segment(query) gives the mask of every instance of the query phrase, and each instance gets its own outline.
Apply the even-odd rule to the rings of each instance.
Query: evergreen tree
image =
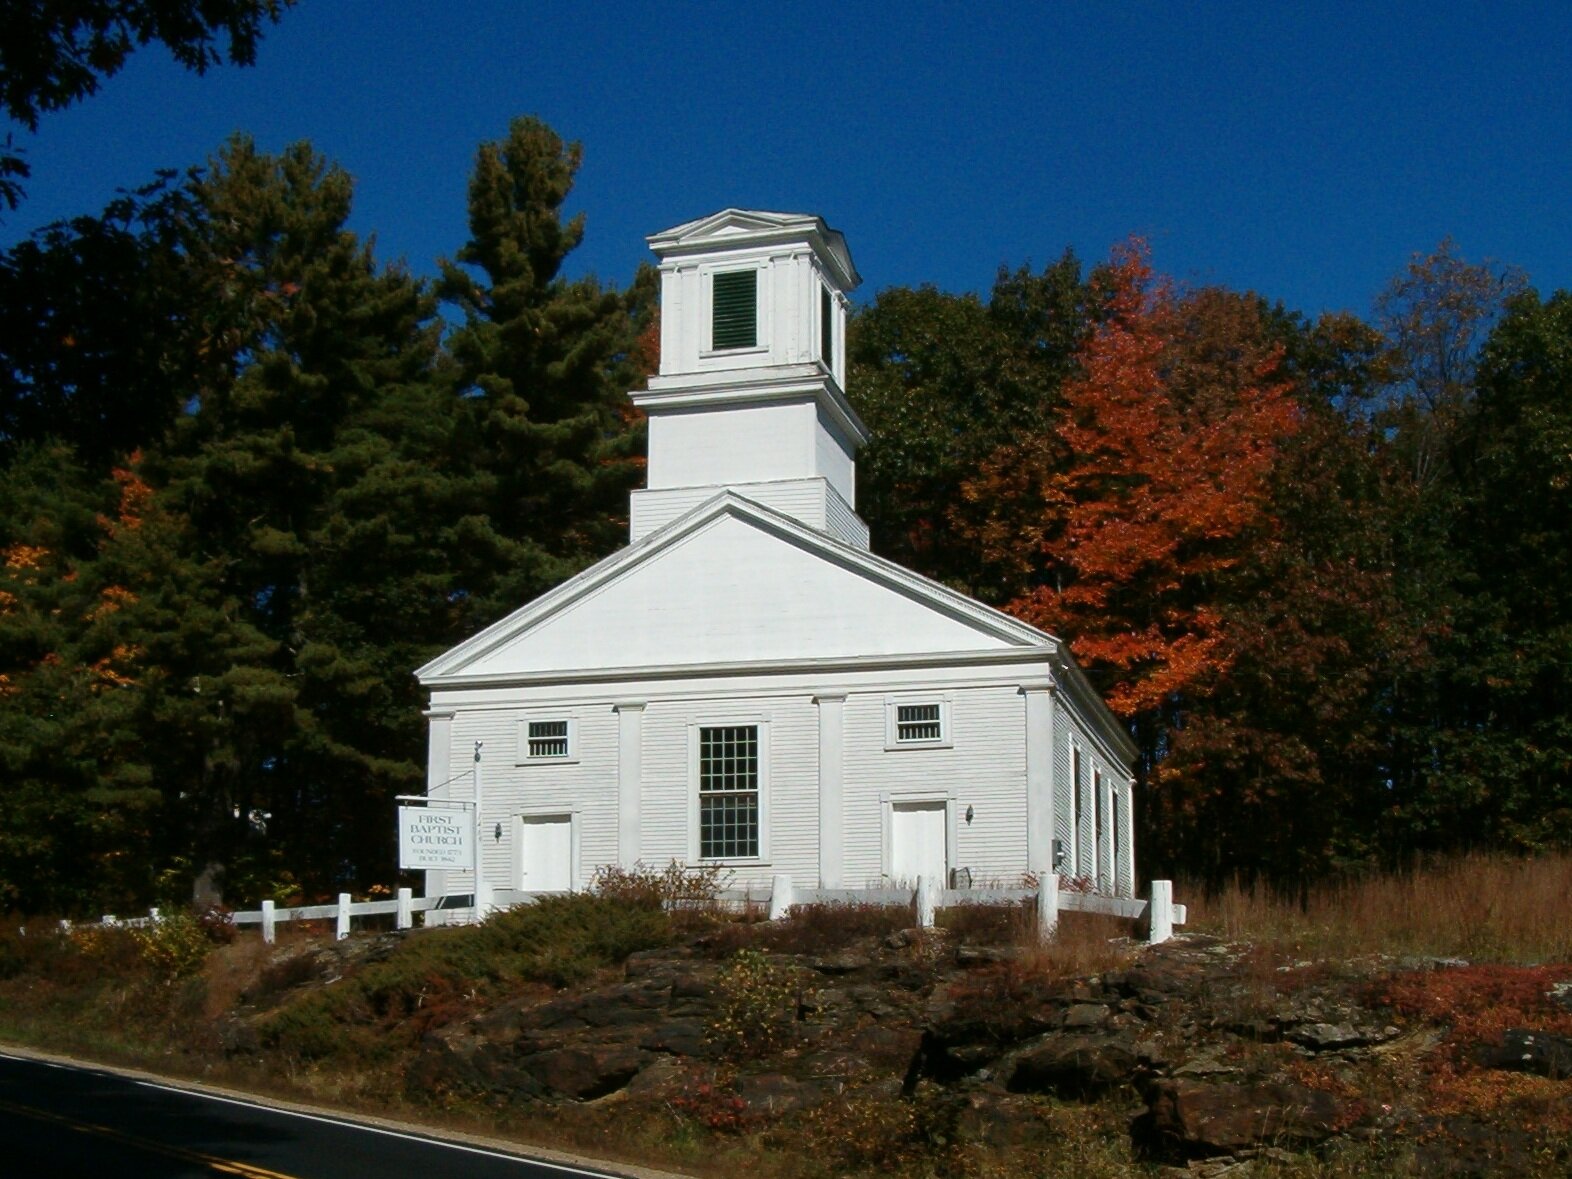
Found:
[[[563,263],[583,237],[583,215],[564,221],[561,213],[580,160],[580,150],[533,117],[514,120],[504,141],[481,145],[469,189],[470,239],[442,269],[441,293],[464,317],[447,344],[457,370],[463,418],[458,465],[474,478],[463,547],[451,554],[460,578],[453,589],[469,603],[466,630],[492,621],[625,542],[627,495],[640,474],[641,433],[636,427],[624,393],[643,375],[636,339],[649,318],[652,284],[647,277],[627,296],[601,287],[593,278],[570,280],[562,274]]]
[[[214,361],[163,457],[148,463],[164,506],[189,522],[187,559],[197,565],[218,562],[210,602],[247,634],[246,651],[220,651],[183,681],[217,707],[224,722],[178,793],[190,842],[222,865],[244,859],[266,817],[268,843],[289,847],[295,870],[318,887],[352,875],[386,878],[392,795],[417,785],[421,729],[409,670],[444,637],[450,615],[441,585],[442,539],[427,528],[442,507],[433,475],[452,439],[452,398],[436,374],[436,333],[430,300],[405,272],[377,270],[369,248],[344,228],[352,196],[350,178],[300,144],[273,158],[239,138],[229,144],[192,191],[201,213],[185,242],[190,265],[209,285],[200,327]]]
[[[63,441],[100,476],[133,449],[154,445],[179,414],[204,351],[190,314],[198,293],[181,248],[180,234],[193,215],[189,188],[168,173],[154,183],[117,199],[102,214],[48,227],[0,255],[0,427],[0,462],[28,443]]]
[[[1470,475],[1451,539],[1459,552],[1454,630],[1437,641],[1441,659],[1438,694],[1448,702],[1449,723],[1436,736],[1436,758],[1428,778],[1429,789],[1410,803],[1414,820],[1433,832],[1432,841],[1449,847],[1478,841],[1525,850],[1572,843],[1572,295],[1562,292],[1545,301],[1530,291],[1516,298],[1483,349],[1474,404],[1462,444],[1468,455]]]

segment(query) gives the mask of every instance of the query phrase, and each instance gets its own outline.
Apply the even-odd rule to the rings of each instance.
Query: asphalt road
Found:
[[[296,1112],[256,1102],[98,1070],[0,1053],[0,1179],[209,1179],[216,1175],[253,1179],[571,1179],[599,1179],[607,1173],[510,1155],[502,1152],[318,1114]]]

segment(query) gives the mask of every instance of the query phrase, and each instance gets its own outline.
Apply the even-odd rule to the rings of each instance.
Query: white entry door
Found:
[[[946,849],[947,806],[943,801],[892,804],[891,827],[891,878],[900,884],[913,885],[923,876],[931,877],[941,888],[947,885],[948,867]]]
[[[568,891],[572,889],[572,829],[571,814],[541,816],[521,816],[519,821],[520,889],[529,892],[552,891]]]

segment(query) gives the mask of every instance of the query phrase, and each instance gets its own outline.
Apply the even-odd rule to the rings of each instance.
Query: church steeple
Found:
[[[869,435],[844,396],[846,294],[861,282],[842,236],[815,216],[729,209],[651,236],[648,242],[661,261],[661,368],[645,388],[629,395],[649,419],[647,488],[633,494],[630,529],[635,540],[726,488],[855,545],[867,548],[867,526],[855,515],[855,455]]]

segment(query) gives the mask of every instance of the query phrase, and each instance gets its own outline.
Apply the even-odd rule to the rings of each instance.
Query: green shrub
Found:
[[[630,870],[608,865],[597,869],[591,887],[596,895],[638,908],[666,910],[680,926],[688,929],[713,925],[725,917],[718,897],[731,878],[730,871],[712,866],[687,866],[673,859],[664,869],[657,870],[640,863]]]
[[[670,943],[673,931],[665,913],[590,893],[548,897],[496,913],[480,925],[419,931],[401,940],[388,956],[360,965],[331,988],[306,990],[258,1025],[262,1042],[305,1059],[346,1054],[384,1053],[472,1010],[477,1002],[525,984],[572,985],[638,951]]]

